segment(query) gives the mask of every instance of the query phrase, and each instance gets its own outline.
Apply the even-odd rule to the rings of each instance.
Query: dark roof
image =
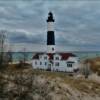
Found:
[[[42,55],[44,53],[37,53],[31,58],[34,59],[39,59],[39,55]]]
[[[60,53],[60,54],[62,58],[62,60],[66,60],[70,57],[76,57],[76,55],[72,53]]]
[[[47,22],[54,22],[53,15],[53,14],[54,13],[50,12],[49,11],[48,16]]]
[[[73,61],[69,61],[66,63],[75,63]]]
[[[50,60],[53,59],[53,55],[55,54],[50,53],[46,54],[48,55]]]
[[[59,55],[60,55],[62,60],[66,60],[70,57],[76,57],[76,55],[72,53],[55,53]],[[39,59],[39,55],[45,54],[43,53],[38,53],[34,55],[32,59]],[[47,55],[48,55],[50,60],[54,58],[52,57],[56,54],[54,53],[47,53]]]

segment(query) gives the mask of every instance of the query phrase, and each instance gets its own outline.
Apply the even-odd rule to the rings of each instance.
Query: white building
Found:
[[[34,69],[41,69],[55,71],[71,72],[75,72],[78,71],[79,67],[78,57],[75,57],[77,56],[71,53],[57,53],[55,49],[55,38],[54,29],[54,25],[53,27],[54,23],[53,15],[50,11],[47,21],[48,24],[47,29],[48,29],[47,34],[47,52],[45,53],[38,53],[33,56],[33,58],[32,65]]]

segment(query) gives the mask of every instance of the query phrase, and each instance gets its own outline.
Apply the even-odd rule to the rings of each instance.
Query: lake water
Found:
[[[77,55],[80,59],[81,60],[85,60],[83,59],[89,58],[100,57],[100,52],[74,52],[72,53],[76,54],[76,57]],[[24,54],[21,52],[14,52],[12,53],[13,59],[13,61],[19,61],[23,59],[24,58]],[[27,59],[27,60],[31,60],[33,56],[35,53],[33,52],[26,52],[25,55]]]

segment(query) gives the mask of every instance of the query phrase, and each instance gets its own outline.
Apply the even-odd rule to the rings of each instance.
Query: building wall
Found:
[[[73,72],[74,70],[79,68],[79,66],[78,59],[75,57],[71,57],[67,60],[61,60],[61,56],[59,54],[55,54],[54,57],[54,61],[53,59],[51,65],[49,59],[49,58],[45,53],[44,55],[40,55],[40,56],[39,60],[33,60],[33,61],[32,65],[34,69],[44,69],[45,70],[49,68],[47,67],[50,67],[52,71],[60,71],[69,72]],[[68,63],[70,62],[75,62],[73,63]],[[47,59],[44,58],[47,57]],[[72,64],[72,66],[69,65]],[[52,66],[49,66],[50,65]]]
[[[54,61],[53,70],[58,71],[73,72],[74,70],[75,64],[71,64],[73,65],[69,67],[67,64],[67,61],[66,60],[62,60],[60,61]],[[59,63],[59,66],[56,65],[56,63]]]
[[[40,60],[33,60],[32,65],[33,68],[36,69],[47,69],[48,65],[48,61]]]

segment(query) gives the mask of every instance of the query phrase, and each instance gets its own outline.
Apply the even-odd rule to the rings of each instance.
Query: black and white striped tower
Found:
[[[49,12],[47,22],[47,53],[55,53],[55,40],[54,27],[54,20],[52,12]]]

